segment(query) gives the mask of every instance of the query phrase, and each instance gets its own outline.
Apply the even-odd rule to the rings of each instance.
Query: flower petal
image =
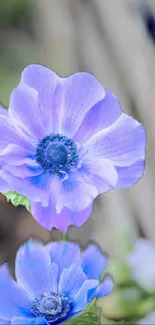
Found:
[[[14,282],[10,274],[9,273],[8,268],[6,264],[3,264],[0,268],[0,293],[1,291],[0,298],[0,317],[5,318],[3,319],[9,320],[16,315],[23,316],[32,317],[32,313],[30,312],[30,308],[32,301],[32,296],[25,291],[24,288],[20,287],[16,282]]]
[[[39,324],[41,325],[48,324],[48,323],[44,317],[30,318],[17,317],[13,317],[11,323],[13,325],[32,325],[30,324],[35,325]]]
[[[59,279],[61,275],[61,274],[64,269],[68,269],[71,265],[75,263],[80,262],[80,250],[79,245],[74,243],[68,242],[55,242],[47,245],[46,246],[46,247],[51,259],[51,262],[57,264],[59,268]]]
[[[134,185],[139,179],[143,176],[145,168],[145,160],[141,160],[137,162],[136,163],[126,167],[116,167],[116,170],[118,174],[118,180],[116,188],[127,188]]]
[[[64,207],[66,207],[71,210],[74,211],[80,212],[80,211],[85,209],[92,204],[93,201],[96,197],[99,194],[97,189],[94,185],[89,183],[89,184],[85,182],[85,180],[81,172],[79,170],[69,175],[69,178],[61,183],[61,187],[58,191],[59,195],[57,195],[57,200],[56,207],[57,213],[60,213]]]
[[[40,202],[41,201],[43,206],[47,206],[48,205],[49,197],[49,192],[48,188],[50,179],[48,174],[44,173],[37,175],[38,176],[26,177],[25,179],[18,177],[13,176],[11,173],[11,166],[10,168],[10,172],[9,172],[3,168],[0,173],[1,176],[8,185],[9,183],[10,190],[12,190],[12,189],[20,194],[25,196],[29,199],[36,202]]]
[[[102,159],[98,160],[94,158],[95,159],[90,160],[86,158],[88,157],[86,156],[82,164],[82,166],[80,170],[85,181],[87,183],[94,185],[98,189],[98,193],[102,193],[110,190],[111,189],[115,188],[116,185],[118,180],[118,175],[114,165],[112,164],[110,160],[106,159]]]
[[[83,310],[88,305],[92,298],[95,292],[98,285],[98,281],[96,280],[86,280],[83,284],[81,288],[78,292],[74,299],[73,298],[72,304],[73,312],[79,312]]]
[[[0,325],[4,325],[11,324],[10,321],[4,320],[5,319],[0,319]]]
[[[86,115],[80,127],[77,132],[74,136],[74,140],[80,142],[78,143],[82,144],[88,140],[96,133],[102,130],[103,129],[108,127],[116,121],[120,116],[122,112],[121,109],[120,104],[116,96],[115,96],[109,91],[105,89],[105,97],[91,108]]]
[[[30,291],[33,295],[38,297],[38,298],[43,294],[47,292],[50,292],[49,288],[48,279],[48,268],[50,265],[50,257],[47,251],[43,245],[42,246],[41,242],[29,240],[26,244],[21,247],[18,251],[16,259],[16,263],[15,270],[18,283],[25,288]]]
[[[58,277],[59,269],[57,264],[56,263],[52,263],[49,267],[48,272],[48,280],[50,292],[57,293],[58,291]]]
[[[15,89],[13,91],[11,95],[9,109],[9,113],[12,119],[29,134],[38,140],[38,139],[42,139],[46,134],[46,130],[44,130],[42,122],[42,117],[39,111],[39,99],[38,94],[36,90],[24,84],[19,84],[19,86]]]
[[[90,160],[92,158],[100,159],[105,158],[110,159],[112,163],[116,166],[127,166],[133,164],[138,160],[143,159],[145,154],[146,136],[144,128],[135,120],[131,117],[127,116],[126,114],[122,114],[120,118],[110,127],[100,132],[86,143],[83,150],[88,151],[87,155],[88,155]]]
[[[0,115],[8,116],[8,110],[2,107],[4,106],[0,105]]]
[[[88,247],[82,254],[82,268],[85,273],[89,279],[94,279],[98,280],[107,265],[108,261],[108,256],[103,254],[99,248],[92,244],[88,246]]]
[[[0,142],[0,150],[4,150],[8,144],[13,143],[18,144],[28,150],[33,150],[34,146],[34,144],[28,141],[27,137],[25,135],[19,127],[15,126],[15,125],[11,119],[4,115],[1,115],[0,118],[0,133],[3,134],[3,137],[1,137]]]
[[[64,269],[60,278],[59,285],[59,292],[63,294],[67,297],[72,300],[77,294],[83,284],[86,280],[87,278],[83,271],[82,270],[81,266],[78,264],[72,264],[69,269]]]
[[[69,137],[71,137],[76,133],[89,109],[105,97],[105,90],[94,76],[88,73],[83,73],[79,72],[70,76],[67,78],[62,79],[61,84],[62,82],[64,92],[63,95],[63,99],[61,113],[61,120],[60,129],[62,133]]]
[[[46,134],[53,132],[58,132],[59,116],[59,112],[61,104],[61,88],[60,79],[58,75],[53,71],[45,67],[40,65],[33,64],[24,69],[22,74],[21,83],[26,84],[34,89],[38,92],[39,100],[39,115],[42,120],[42,124],[45,130],[46,130]]]
[[[6,161],[4,162],[6,163],[17,166],[18,164],[18,166],[31,161],[35,158],[35,152],[33,151],[28,150],[25,148],[16,144],[11,144],[13,143],[9,144],[8,144],[4,150],[2,151],[1,156],[2,160]]]
[[[72,211],[67,208],[63,208],[59,215],[56,211],[55,207],[50,203],[47,207],[43,207],[41,203],[42,202],[31,202],[31,210],[32,214],[38,223],[43,227],[48,230],[50,230],[54,227],[61,231],[61,232],[66,233],[70,225],[74,225],[75,227],[79,227],[84,224],[90,215],[92,211],[92,204],[91,204],[85,209],[81,211]]]
[[[114,287],[114,283],[111,277],[110,276],[106,276],[104,279],[103,283],[100,285],[98,287],[95,293],[95,295],[97,299],[108,295],[111,293]]]

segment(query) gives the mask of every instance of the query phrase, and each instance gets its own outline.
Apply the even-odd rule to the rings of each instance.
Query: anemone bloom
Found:
[[[1,177],[0,188],[1,192],[6,191],[6,183],[8,184],[7,191],[13,190],[31,199],[31,211],[36,220],[45,228],[51,230],[53,226],[65,233],[70,224],[79,227],[85,222],[91,213],[94,199],[101,193],[117,188],[126,188],[131,186],[140,179],[144,171],[144,162],[146,139],[144,128],[134,119],[122,112],[117,98],[109,91],[101,86],[95,77],[88,73],[77,73],[66,78],[61,78],[48,68],[38,65],[30,65],[24,70],[19,84],[11,95],[8,116],[5,111],[0,112],[0,155]]]
[[[90,245],[82,254],[78,245],[74,243],[64,242],[59,242],[51,243],[44,247],[41,242],[30,240],[19,249],[16,258],[15,268],[17,283],[14,282],[8,271],[6,263],[0,267],[0,312],[1,324],[49,324],[54,325],[63,323],[66,320],[77,315],[83,311],[94,297],[99,298],[107,295],[113,290],[113,281],[109,276],[105,277],[103,283],[99,285],[99,278],[107,264],[108,260],[107,256],[102,254],[100,250],[94,245]]]

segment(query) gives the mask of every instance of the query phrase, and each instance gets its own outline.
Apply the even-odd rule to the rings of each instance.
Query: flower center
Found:
[[[35,300],[32,305],[31,308],[32,313],[37,317],[43,317],[49,322],[55,322],[55,321],[64,319],[66,317],[70,310],[70,306],[68,298],[60,294],[51,293],[49,294],[45,294],[41,296],[41,299],[35,299]]]
[[[37,144],[36,151],[36,159],[37,163],[39,163],[45,171],[46,171],[51,175],[56,175],[60,176],[64,173],[68,173],[71,169],[71,168],[76,166],[78,162],[78,154],[76,145],[73,140],[70,139],[63,135],[57,134],[52,134],[50,135],[45,137]]]

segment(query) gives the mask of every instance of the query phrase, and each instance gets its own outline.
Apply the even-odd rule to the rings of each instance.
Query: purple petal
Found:
[[[32,302],[33,297],[28,293],[14,281],[9,273],[8,268],[4,263],[0,268],[0,288],[1,292],[0,299],[0,317],[5,318],[3,319],[10,320],[14,315],[23,316],[29,316],[33,317],[30,311],[30,307]]]
[[[121,109],[120,104],[117,98],[110,91],[106,90],[105,98],[103,99],[91,108],[86,115],[79,129],[75,135],[73,140],[77,141],[82,144],[83,143],[90,139],[94,134],[102,130],[103,129],[108,127],[116,121],[120,116],[122,112]]]
[[[112,164],[110,160],[106,159],[102,159],[98,160],[94,158],[95,159],[89,160],[88,158],[90,157],[86,156],[85,157],[82,166],[80,170],[85,181],[87,183],[94,185],[98,190],[99,194],[110,190],[111,189],[115,188],[116,185],[118,180],[118,175],[114,165]]]
[[[63,208],[61,212],[60,213],[56,213],[55,207],[50,203],[47,207],[43,207],[40,202],[31,202],[31,210],[32,214],[38,223],[43,227],[48,230],[50,230],[54,227],[58,229],[63,233],[67,233],[68,228],[70,225],[74,225],[75,227],[79,227],[84,224],[90,215],[92,210],[92,204],[90,204],[87,208],[83,210],[78,212],[76,211],[72,211],[67,208]]]
[[[61,121],[60,128],[61,132],[69,137],[71,137],[76,133],[82,122],[87,112],[97,103],[105,97],[105,90],[100,84],[94,76],[88,73],[80,73],[82,72],[69,76],[68,78],[62,79],[61,84],[62,82],[63,90],[64,90],[62,106],[61,111]]]
[[[0,319],[0,325],[4,325],[11,324],[10,321],[4,320],[5,319]]]
[[[95,294],[96,297],[99,298],[109,295],[112,291],[114,287],[114,283],[111,277],[110,276],[106,276],[104,279],[103,283],[100,285],[99,286],[96,291]]]
[[[87,249],[82,253],[82,266],[83,270],[89,279],[94,279],[98,280],[101,275],[104,271],[105,267],[107,266],[108,260],[108,256],[103,254],[99,248],[92,244],[93,245],[89,245]]]
[[[8,116],[8,110],[2,107],[4,106],[0,105],[0,115]]]
[[[36,202],[40,202],[41,201],[43,206],[47,206],[48,205],[49,197],[49,193],[50,179],[48,174],[44,173],[40,174],[36,176],[30,177],[25,178],[25,179],[13,176],[11,173],[11,166],[10,168],[10,172],[6,171],[5,169],[1,170],[1,176],[9,185],[11,189],[10,190],[13,188],[13,190],[25,196],[29,199]]]
[[[127,188],[135,184],[143,175],[145,168],[145,161],[143,160],[141,160],[130,166],[124,167],[116,167],[116,168],[118,175],[118,182],[116,188]]]
[[[24,163],[30,163],[31,160],[35,158],[35,153],[32,149],[32,151],[28,150],[25,148],[16,144],[11,144],[13,143],[9,144],[8,144],[6,148],[1,152],[1,157],[3,161],[4,158],[4,161],[11,165],[13,165],[18,166],[23,164]]]
[[[59,279],[61,275],[61,274],[64,269],[68,269],[73,264],[82,262],[81,261],[80,252],[80,248],[78,244],[69,242],[52,242],[48,244],[47,243],[46,247],[50,256],[51,260],[52,263],[56,263],[59,267]]]
[[[8,144],[9,145],[11,143],[17,144],[23,147],[28,150],[32,151],[34,150],[34,146],[33,143],[29,142],[20,128],[16,126],[15,125],[11,119],[1,115],[0,118],[0,133],[3,135],[0,140],[0,150],[4,150]]]
[[[12,93],[11,95],[9,109],[9,113],[12,119],[29,134],[35,138],[37,140],[42,138],[46,135],[46,131],[43,126],[42,120],[42,116],[39,110],[39,98],[38,94],[36,90],[24,84],[20,84]]]
[[[122,114],[120,118],[110,127],[100,132],[86,143],[83,149],[84,150],[89,152],[87,154],[90,160],[92,158],[100,159],[105,158],[110,159],[113,164],[117,166],[127,166],[133,164],[138,160],[143,159],[145,154],[146,138],[146,134],[144,128],[135,120],[131,117],[127,116],[126,114]]]
[[[64,269],[60,278],[59,285],[59,292],[65,295],[66,296],[70,299],[74,299],[80,289],[87,278],[83,271],[82,271],[81,267],[78,263],[76,264],[72,264],[69,269]]]
[[[50,257],[45,247],[41,242],[29,240],[28,242],[19,249],[17,254],[16,261],[15,270],[18,283],[27,290],[31,292],[32,295],[39,298],[42,294],[46,292],[50,292],[50,290],[48,280],[48,269],[51,263],[50,261]]]
[[[78,170],[78,171],[71,173],[70,174],[68,179],[64,181],[59,185],[61,186],[58,190],[56,208],[57,213],[60,213],[64,207],[67,207],[69,210],[79,212],[85,209],[91,204],[98,194],[98,191],[96,187],[92,184],[86,182],[84,178],[82,173]]]
[[[45,130],[46,130],[46,134],[53,132],[58,132],[59,116],[59,112],[61,105],[61,87],[60,80],[61,80],[57,74],[51,70],[43,66],[34,64],[29,66],[24,70],[22,74],[21,83],[26,84],[34,89],[38,92],[39,100],[39,107],[38,109],[40,117],[42,120],[42,124]]]

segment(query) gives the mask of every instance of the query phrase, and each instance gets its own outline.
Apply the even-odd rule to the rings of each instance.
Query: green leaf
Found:
[[[23,205],[30,213],[30,201],[25,197],[13,191],[9,191],[11,192],[3,193],[3,194],[7,199],[8,202],[10,202],[16,207],[20,205]]]
[[[88,306],[81,314],[70,319],[63,324],[65,325],[98,325],[100,321],[100,308],[97,308],[95,304],[96,300],[96,299],[92,301]]]

